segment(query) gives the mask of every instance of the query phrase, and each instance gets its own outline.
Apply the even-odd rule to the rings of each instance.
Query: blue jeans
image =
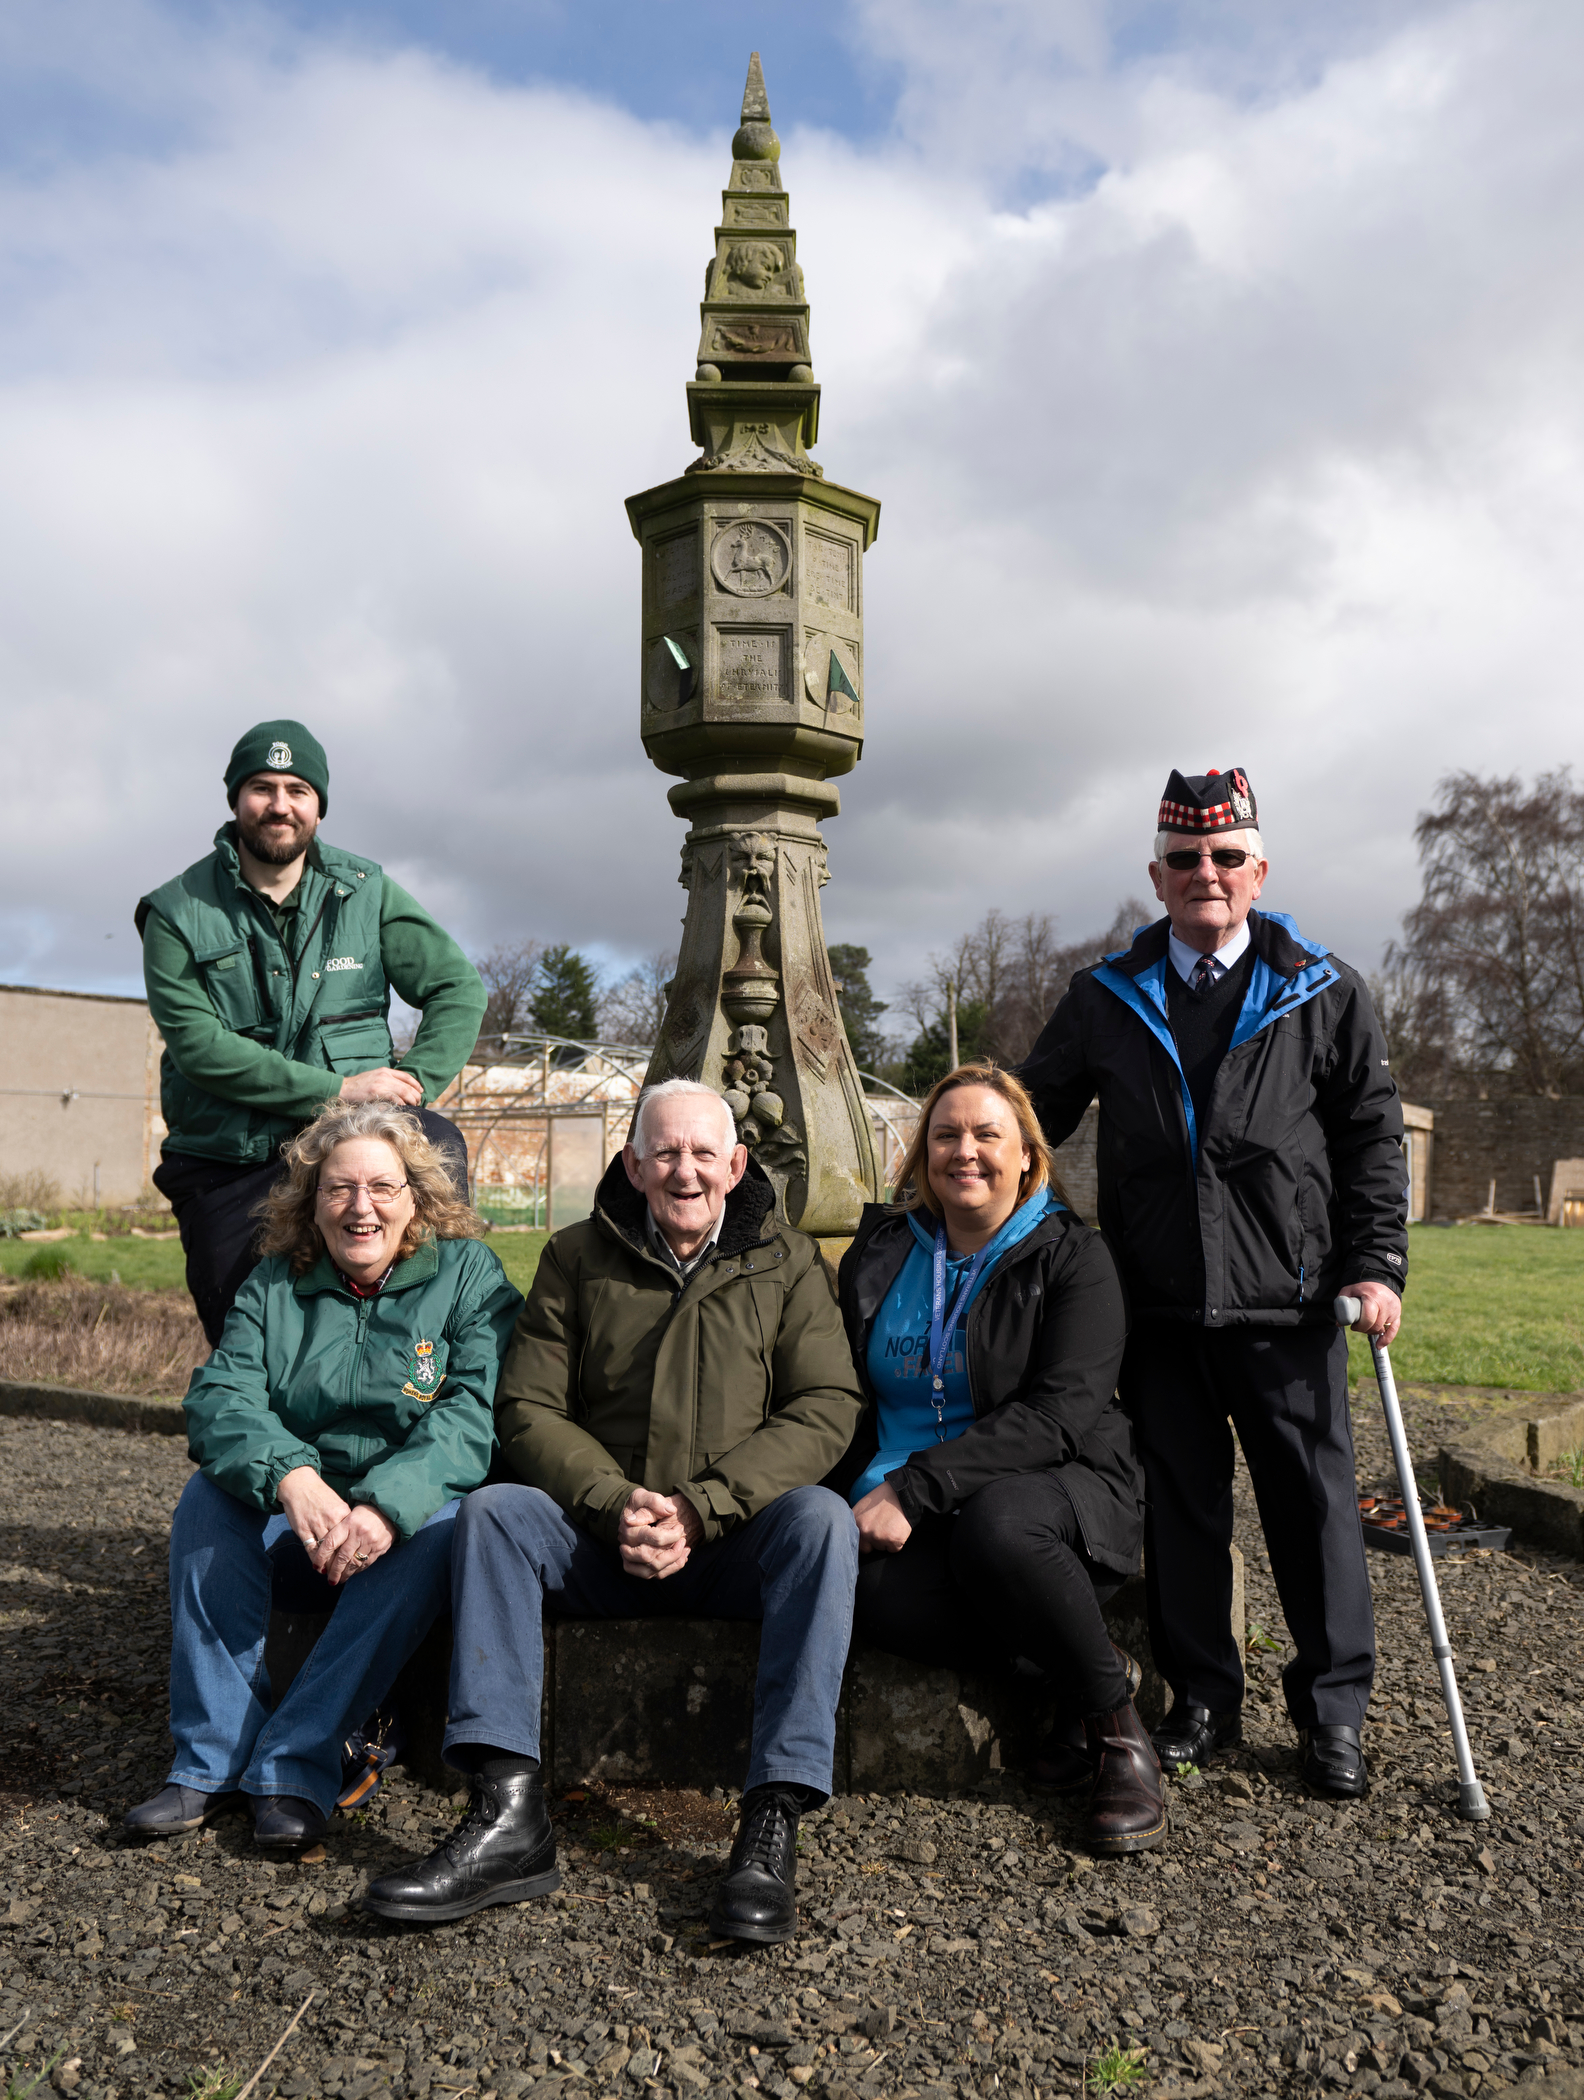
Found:
[[[341,1746],[346,1733],[373,1710],[448,1599],[452,1521],[460,1504],[448,1503],[410,1541],[398,1544],[338,1589],[317,1578],[283,1516],[266,1516],[195,1472],[181,1495],[171,1526],[170,1573],[173,1638],[170,1689],[171,1727],[177,1750],[169,1781],[210,1793],[239,1790],[253,1796],[285,1795],[308,1800],[329,1814],[342,1785]],[[276,1568],[272,1546],[301,1590],[305,1580],[323,1594],[315,1609],[334,1612],[329,1625],[273,1712],[263,1658]]]
[[[628,1575],[617,1552],[574,1524],[548,1495],[531,1487],[497,1484],[469,1496],[454,1525],[452,1576],[455,1639],[445,1748],[489,1744],[502,1751],[538,1759],[543,1659],[542,1613],[559,1618],[687,1617],[762,1620],[750,1763],[745,1785],[798,1784],[828,1795],[833,1789],[835,1717],[850,1638],[858,1556],[857,1526],[843,1499],[816,1485],[785,1493],[725,1538],[696,1548],[680,1571],[658,1582]]]

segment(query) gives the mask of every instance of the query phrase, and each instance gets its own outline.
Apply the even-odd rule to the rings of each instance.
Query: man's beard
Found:
[[[250,826],[238,818],[238,832],[242,842],[256,859],[268,865],[285,866],[300,856],[311,842],[317,829],[317,820],[312,818],[292,818],[289,825],[260,822]]]

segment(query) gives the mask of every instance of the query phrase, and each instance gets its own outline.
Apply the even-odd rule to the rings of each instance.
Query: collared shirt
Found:
[[[1217,981],[1236,964],[1249,944],[1250,937],[1247,919],[1231,939],[1208,956],[1212,969],[1212,981]],[[1190,982],[1197,964],[1205,958],[1202,952],[1187,945],[1174,932],[1169,935],[1168,947],[1172,965],[1184,982]]]
[[[676,1255],[659,1226],[651,1209],[646,1205],[646,1234],[651,1250],[686,1280],[705,1259],[718,1241],[724,1219],[724,1205],[714,1221],[708,1235],[696,1253],[685,1261]]]

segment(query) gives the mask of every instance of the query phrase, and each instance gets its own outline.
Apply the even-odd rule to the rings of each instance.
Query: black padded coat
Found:
[[[1126,1305],[1114,1262],[1103,1240],[1065,1209],[1051,1213],[989,1268],[966,1316],[966,1361],[975,1420],[961,1436],[916,1452],[887,1478],[912,1522],[925,1512],[950,1513],[996,1478],[1046,1468],[1055,1469],[1076,1511],[1086,1552],[1098,1565],[1126,1576],[1137,1567],[1143,1524],[1143,1483],[1129,1422],[1114,1396],[1127,1330]],[[876,1314],[916,1242],[906,1217],[888,1206],[868,1205],[838,1273],[838,1301],[868,1405],[849,1454],[828,1484],[846,1492],[878,1449],[876,1403],[865,1363]]]

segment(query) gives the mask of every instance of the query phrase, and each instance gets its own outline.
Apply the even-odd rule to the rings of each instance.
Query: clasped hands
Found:
[[[644,1580],[661,1580],[680,1571],[703,1536],[703,1524],[692,1504],[682,1495],[661,1495],[638,1486],[632,1490],[619,1518],[617,1540],[624,1572]]]
[[[302,1466],[285,1473],[279,1484],[276,1497],[296,1537],[301,1541],[315,1570],[336,1587],[380,1558],[396,1542],[396,1528],[379,1510],[367,1504],[349,1505],[312,1467]]]

